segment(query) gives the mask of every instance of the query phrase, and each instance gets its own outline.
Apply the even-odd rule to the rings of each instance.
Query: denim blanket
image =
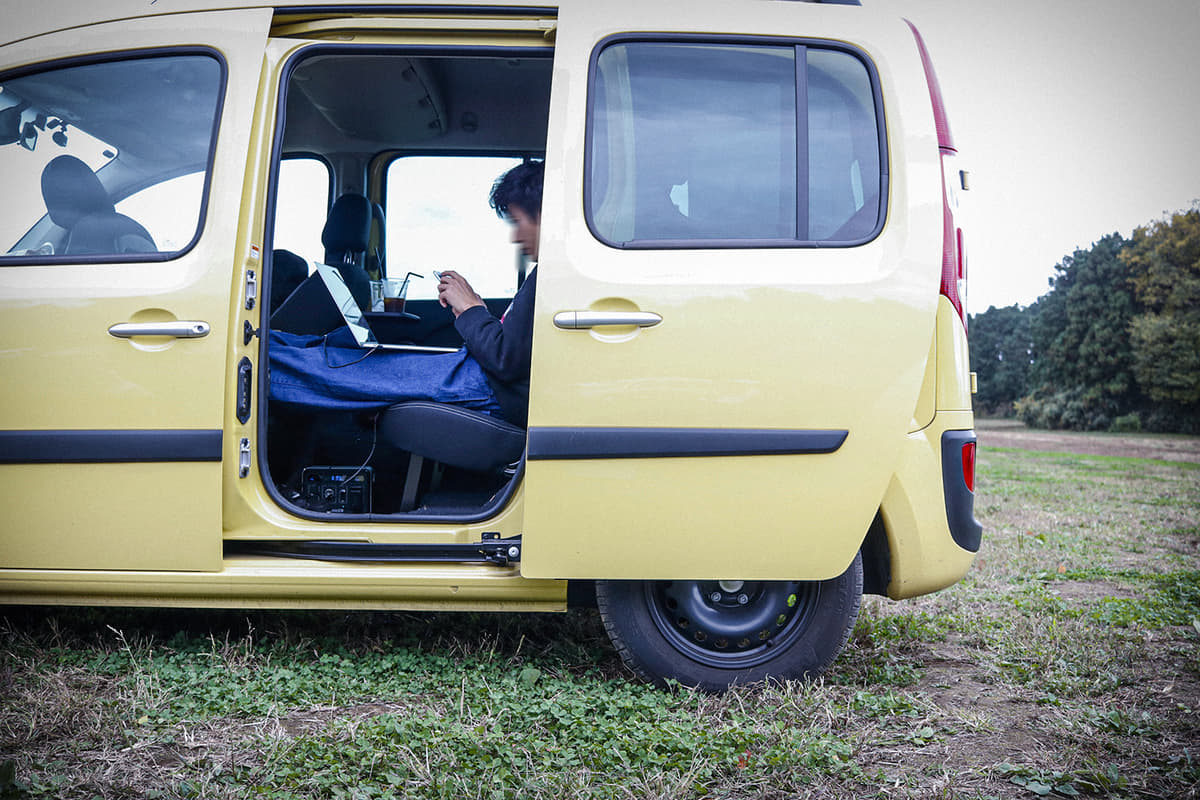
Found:
[[[496,416],[500,416],[500,408],[483,370],[463,347],[453,353],[425,353],[378,349],[366,350],[359,348],[347,328],[340,328],[324,336],[300,335],[270,330],[269,363],[270,395],[272,399],[308,407],[332,410],[372,410],[411,400],[428,400],[459,405]]]

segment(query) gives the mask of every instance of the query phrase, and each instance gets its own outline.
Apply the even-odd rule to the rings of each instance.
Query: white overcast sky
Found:
[[[990,306],[1027,305],[1045,293],[1056,262],[1115,230],[1128,237],[1134,228],[1190,206],[1200,191],[1200,0],[861,0],[877,10],[891,9],[913,22],[925,38],[941,83],[960,162],[971,171],[969,246],[969,312],[980,313]]]

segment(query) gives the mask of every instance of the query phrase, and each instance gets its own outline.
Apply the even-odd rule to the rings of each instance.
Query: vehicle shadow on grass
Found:
[[[10,643],[48,653],[73,649],[98,653],[131,648],[194,649],[266,648],[276,653],[313,654],[336,652],[367,654],[407,649],[440,654],[450,660],[485,659],[516,664],[531,658],[566,664],[586,664],[609,675],[624,671],[594,609],[574,609],[566,613],[542,613],[297,610],[246,610],[15,606],[0,609],[0,628]]]

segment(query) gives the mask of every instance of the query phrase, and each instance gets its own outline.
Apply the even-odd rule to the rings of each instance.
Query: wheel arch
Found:
[[[868,530],[860,547],[863,572],[863,593],[868,594],[886,596],[892,573],[892,545],[881,513],[877,512]]]

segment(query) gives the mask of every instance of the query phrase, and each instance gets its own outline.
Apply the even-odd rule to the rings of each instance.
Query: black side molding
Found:
[[[32,430],[0,431],[0,464],[175,462],[220,461],[222,456],[222,430],[189,429],[185,430]]]
[[[534,427],[529,429],[527,459],[532,460],[627,459],[634,458],[724,457],[770,455],[825,454],[837,451],[848,436],[847,430],[662,428],[595,427],[591,428],[553,427]]]
[[[982,536],[982,525],[975,519],[973,509],[974,493],[967,486],[963,476],[962,457],[962,446],[976,441],[975,432],[968,430],[952,430],[943,433],[941,441],[941,460],[945,503],[948,525],[953,539],[962,548],[971,552],[979,552]]]
[[[307,541],[230,541],[225,543],[225,554],[289,558],[354,563],[395,563],[418,562],[444,563],[459,562],[478,562],[504,566],[521,561],[521,537],[502,539],[498,533],[485,532],[478,543],[451,543],[395,544],[329,540]]]

